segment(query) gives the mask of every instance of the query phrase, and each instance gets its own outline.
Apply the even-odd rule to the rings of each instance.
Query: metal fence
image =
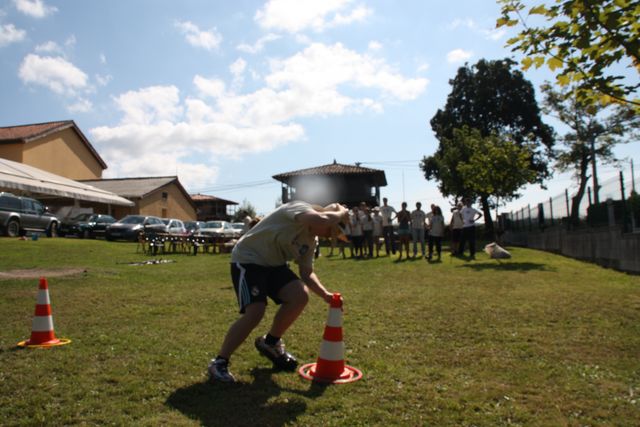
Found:
[[[564,193],[540,202],[536,205],[527,205],[517,210],[502,214],[499,219],[501,227],[506,230],[522,231],[543,229],[548,227],[563,226],[570,228],[596,227],[610,225],[621,225],[624,231],[631,232],[640,232],[640,196],[636,195],[640,188],[640,181],[634,177],[633,163],[627,173],[628,179],[624,177],[625,171],[620,171],[619,175],[599,183],[598,203],[591,187],[587,188],[579,206],[578,221],[571,221],[571,214],[572,202],[577,192],[571,192],[567,189]]]

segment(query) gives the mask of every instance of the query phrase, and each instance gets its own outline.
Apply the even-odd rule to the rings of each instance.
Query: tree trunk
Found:
[[[481,201],[484,221],[485,225],[484,230],[484,237],[492,242],[497,240],[496,239],[495,231],[488,199],[489,195],[481,195]]]
[[[579,185],[578,190],[576,194],[572,199],[571,209],[570,216],[570,222],[573,226],[577,226],[579,223],[579,213],[580,205],[581,201],[584,196],[585,191],[588,179],[587,173],[589,161],[586,157],[581,160],[580,165]]]

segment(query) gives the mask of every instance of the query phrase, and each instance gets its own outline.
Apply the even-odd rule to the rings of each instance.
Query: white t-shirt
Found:
[[[462,229],[464,224],[462,217],[459,210],[458,211],[457,209],[453,211],[451,221],[451,228],[454,229]]]
[[[373,235],[376,236],[382,236],[383,232],[383,218],[379,215],[373,215]]]
[[[479,211],[471,207],[466,206],[461,209],[461,213],[463,220],[463,227],[470,227],[475,225],[475,221],[474,220],[477,214],[482,214]]]
[[[365,231],[372,231],[373,229],[373,218],[369,218],[368,214],[362,213],[360,215],[360,222],[362,225],[362,230]]]
[[[357,237],[361,236],[363,235],[362,226],[359,216],[361,214],[357,213],[359,214],[351,214],[350,218],[351,228],[351,235]]]
[[[411,214],[411,227],[414,229],[418,229],[422,230],[426,227],[425,226],[426,215],[424,211],[416,209],[417,210],[412,211]]]
[[[444,234],[445,225],[444,221],[444,217],[441,215],[432,215],[430,221],[430,226],[429,235],[436,237],[442,237]]]
[[[296,215],[314,210],[309,203],[298,201],[294,201],[283,205],[265,217],[239,240],[232,251],[231,262],[246,264],[255,264],[263,266],[281,266],[292,260],[301,266],[312,267],[316,243],[315,236],[308,232],[308,227],[295,220]]]
[[[388,206],[382,206],[378,209],[380,209],[380,213],[382,217],[382,223],[383,227],[386,226],[390,226],[392,225],[391,220],[392,215],[395,213],[397,214],[396,210],[392,207],[387,205]]]

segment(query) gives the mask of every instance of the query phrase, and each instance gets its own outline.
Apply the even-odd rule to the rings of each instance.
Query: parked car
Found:
[[[49,212],[47,207],[40,202],[32,198],[16,196],[10,193],[0,192],[0,227],[5,235],[11,237],[16,237],[28,231],[35,232],[44,232],[49,237],[53,237],[57,236],[59,221],[56,216]]]
[[[201,221],[185,221],[184,224],[186,229],[189,234],[197,235],[200,234],[200,229],[204,227],[205,222]]]
[[[187,234],[187,230],[182,220],[174,219],[163,218],[162,221],[167,227],[167,231],[169,234],[182,235]]]
[[[146,233],[167,233],[167,227],[160,218],[154,216],[134,215],[128,215],[106,228],[105,238],[108,240],[124,240],[137,241],[141,233],[145,232]]]
[[[225,221],[209,221],[204,224],[204,227],[200,229],[200,234],[213,237],[222,237],[231,239],[236,237],[236,231],[229,222]]]
[[[109,215],[86,213],[82,213],[72,218],[61,221],[58,232],[59,236],[63,237],[69,235],[75,235],[81,238],[94,238],[98,236],[105,237],[106,227],[116,222],[115,218]]]
[[[236,237],[240,237],[245,233],[243,233],[245,226],[246,225],[242,222],[234,222],[230,224],[232,225],[232,226],[236,232]]]

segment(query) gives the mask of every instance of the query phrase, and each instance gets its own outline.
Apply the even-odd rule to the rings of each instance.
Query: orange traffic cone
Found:
[[[316,363],[312,363],[304,365],[299,369],[299,373],[303,378],[314,381],[326,383],[340,384],[354,382],[362,378],[363,375],[361,371],[350,366],[345,365],[344,358],[344,346],[342,332],[342,301],[340,293],[335,293],[330,304],[328,319],[326,324],[319,356]]]
[[[64,338],[60,339],[55,337],[48,288],[47,278],[41,277],[39,283],[39,289],[35,309],[35,313],[32,324],[32,331],[30,339],[18,343],[18,346],[23,347],[43,348],[68,344],[72,341]]]

